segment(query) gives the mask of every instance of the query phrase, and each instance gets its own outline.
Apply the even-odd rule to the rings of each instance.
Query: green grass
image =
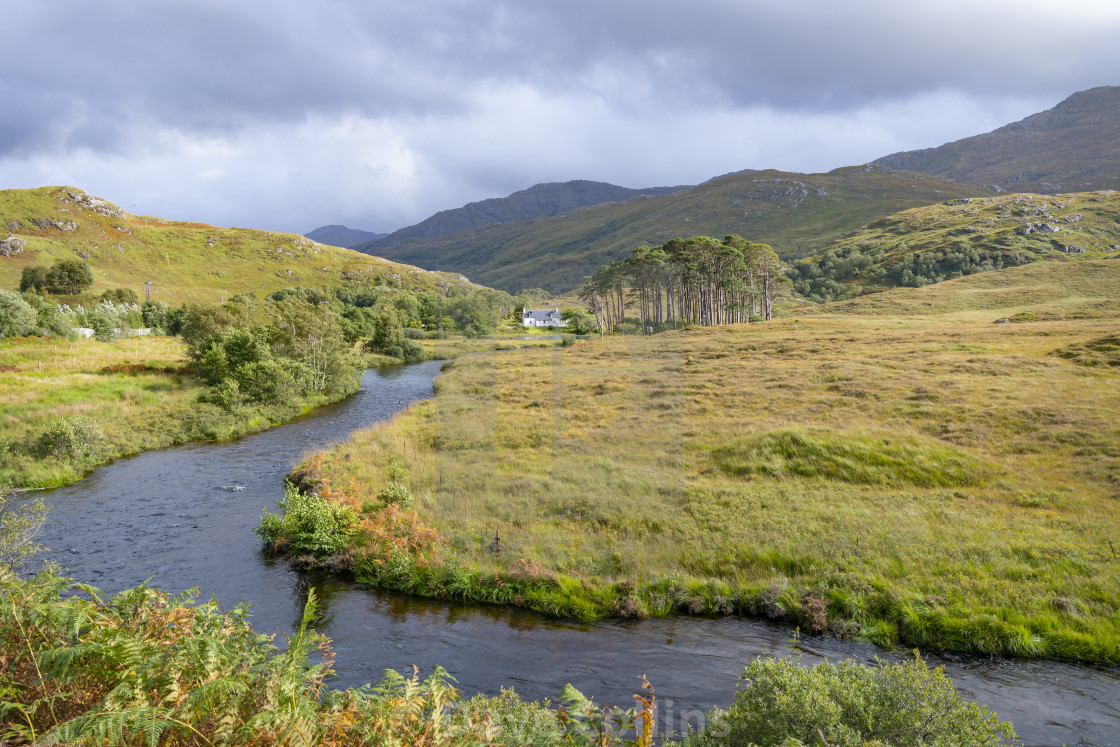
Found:
[[[576,617],[739,613],[785,619],[805,630],[936,649],[1120,663],[1120,569],[1110,547],[1120,544],[1120,426],[1112,415],[1120,408],[1114,370],[1066,361],[1050,352],[1113,334],[1118,315],[1111,301],[1120,289],[1120,262],[1102,261],[1023,267],[859,299],[768,323],[584,342],[570,347],[462,357],[436,383],[438,396],[310,461],[301,471],[306,483],[364,511],[351,570],[364,580],[414,593],[522,606]],[[417,513],[388,515],[373,497],[386,485],[385,464],[393,455],[408,467]],[[1017,324],[992,324],[1001,317],[1038,310],[1060,309],[1068,318]]]
[[[0,257],[0,287],[17,288],[24,266],[51,265],[61,259],[84,259],[94,272],[93,296],[118,287],[131,288],[143,297],[145,283],[152,282],[151,297],[175,305],[187,301],[217,303],[237,293],[267,294],[293,285],[339,286],[351,283],[382,283],[431,290],[465,284],[457,275],[430,272],[344,249],[322,245],[298,235],[243,228],[220,228],[203,224],[127,214],[107,202],[93,210],[84,192],[68,187],[0,191],[0,227],[26,241],[26,250],[14,257]],[[32,222],[48,220],[78,225],[67,231],[46,223],[43,229]]]
[[[955,487],[982,484],[992,469],[963,451],[927,438],[905,437],[877,437],[824,429],[802,430],[783,429],[714,449],[712,455],[714,464],[729,475],[744,477],[759,475],[781,478],[787,475],[822,479],[861,485],[914,485],[924,487]]]

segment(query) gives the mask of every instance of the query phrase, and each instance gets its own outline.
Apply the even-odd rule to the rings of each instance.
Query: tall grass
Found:
[[[437,383],[438,396],[304,465],[322,490],[340,492],[376,524],[383,509],[369,499],[385,487],[384,465],[393,456],[408,466],[418,525],[435,538],[423,557],[399,552],[392,574],[376,561],[355,568],[367,580],[434,597],[450,593],[442,577],[467,568],[473,581],[452,586],[457,596],[569,615],[751,614],[786,620],[814,632],[937,649],[1120,663],[1120,564],[1113,552],[1120,547],[1120,427],[1111,415],[1120,407],[1120,392],[1108,367],[1086,368],[1049,352],[1110,333],[1117,317],[1100,303],[1120,286],[1120,264],[1093,262],[1049,266],[1045,299],[994,309],[976,301],[978,290],[1037,280],[1035,268],[989,273],[896,295],[904,314],[891,315],[871,297],[836,308],[880,314],[818,313],[771,323],[580,343],[569,348],[474,356],[457,360]],[[1051,321],[993,324],[997,319],[1042,305],[1097,314]],[[412,561],[421,571],[405,574],[400,567]]]

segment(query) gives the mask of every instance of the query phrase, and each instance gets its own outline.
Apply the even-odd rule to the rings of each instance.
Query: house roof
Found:
[[[530,319],[546,321],[551,320],[560,319],[561,315],[559,309],[549,310],[536,310],[524,309],[523,314],[523,319]]]

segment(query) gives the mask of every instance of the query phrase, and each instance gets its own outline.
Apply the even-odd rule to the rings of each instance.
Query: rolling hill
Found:
[[[216,302],[236,293],[268,293],[291,285],[338,286],[353,282],[395,284],[411,288],[444,289],[469,282],[459,275],[431,272],[340,248],[322,245],[299,235],[240,228],[220,228],[200,223],[173,221],[130,214],[116,205],[72,187],[0,190],[0,288],[17,288],[24,267],[51,264],[58,260],[79,258],[87,262],[95,274],[94,293],[123,286],[141,292],[149,281],[152,299],[175,303],[190,301]]]
[[[567,290],[580,286],[584,277],[594,273],[600,266],[623,257],[640,244],[661,244],[674,237],[708,234],[719,237],[734,232],[771,245],[785,258],[803,257],[870,222],[905,209],[961,197],[977,197],[988,193],[976,188],[938,178],[876,166],[842,168],[825,174],[804,175],[770,170],[732,174],[674,194],[580,208],[554,217],[482,227],[435,238],[413,238],[394,246],[379,245],[377,252],[396,261],[466,274],[475,282],[509,291],[527,287]]]
[[[874,162],[891,168],[917,171],[957,181],[998,186],[1007,191],[1050,193],[1089,191],[1120,187],[1120,86],[1104,86],[1073,94],[1053,108],[987,133],[963,139],[934,148],[892,154]]]
[[[793,264],[789,274],[798,293],[822,302],[898,286],[918,287],[964,275],[1044,261],[1120,258],[1120,192],[1107,190],[1095,192],[1049,195],[1027,193],[976,198],[960,198],[936,205],[915,208],[875,221],[835,243],[824,251]]]

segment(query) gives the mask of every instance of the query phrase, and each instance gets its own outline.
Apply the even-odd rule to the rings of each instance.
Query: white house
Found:
[[[559,309],[547,310],[531,310],[526,308],[523,311],[522,323],[524,327],[562,327],[567,325],[567,321],[561,318],[561,314]]]

